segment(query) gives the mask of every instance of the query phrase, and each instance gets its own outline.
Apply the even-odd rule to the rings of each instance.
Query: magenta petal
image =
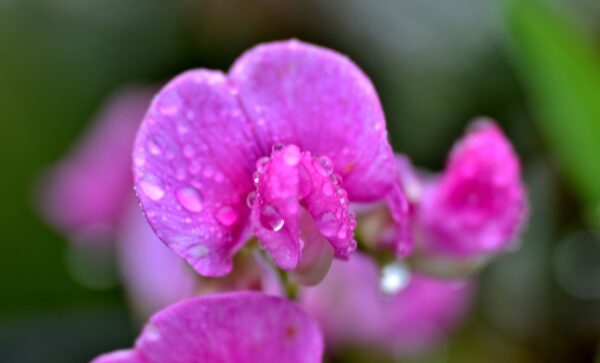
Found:
[[[172,303],[193,296],[196,285],[196,276],[183,260],[161,242],[154,233],[143,216],[137,205],[132,205],[129,213],[124,221],[122,229],[118,236],[118,246],[120,269],[124,285],[131,304],[137,314],[145,320],[148,316]]]
[[[392,226],[394,232],[392,238],[389,242],[396,255],[401,258],[407,257],[412,251],[413,243],[412,232],[410,224],[410,206],[408,200],[399,184],[395,186],[387,196],[386,200],[392,219],[394,225]]]
[[[232,267],[232,256],[241,246],[247,238],[247,223],[250,211],[245,202],[246,196],[253,187],[250,176],[254,169],[254,163],[259,155],[252,140],[252,131],[235,95],[235,91],[230,87],[224,74],[215,71],[195,70],[180,75],[163,88],[154,100],[139,130],[134,149],[134,172],[137,194],[152,227],[162,241],[191,264],[198,273],[207,276],[219,276],[228,273]]]
[[[346,57],[333,51],[294,40],[260,45],[248,51],[237,60],[230,72],[230,78],[239,88],[239,96],[246,112],[254,124],[254,131],[265,155],[273,143],[280,142],[294,144],[317,155],[325,155],[332,159],[336,172],[343,177],[343,185],[352,201],[371,201],[382,198],[394,182],[396,174],[392,150],[388,142],[384,116],[376,91],[370,81],[362,71]]]
[[[446,168],[440,179],[432,181],[424,193],[417,217],[425,239],[425,246],[428,252],[466,256],[498,252],[512,242],[523,223],[527,213],[526,194],[524,186],[521,180],[519,160],[510,143],[495,124],[484,119],[475,124],[463,139],[458,142],[452,151]]]
[[[257,293],[243,292],[194,298],[168,307],[153,316],[136,342],[134,350],[142,362],[149,363],[249,363],[259,362],[314,363],[320,362],[323,350],[322,336],[315,321],[295,304],[284,299]],[[122,362],[106,360],[93,363]]]
[[[380,288],[380,273],[374,261],[364,254],[354,253],[348,261],[334,261],[330,271],[321,284],[312,288],[305,288],[301,295],[301,300],[309,312],[315,316],[321,325],[327,341],[335,348],[347,346],[377,348],[392,354],[410,353],[421,350],[435,343],[447,333],[464,315],[471,301],[473,286],[465,280],[445,280],[426,277],[422,275],[413,275],[405,288],[397,293],[385,293]]]
[[[105,238],[107,232],[112,233],[125,206],[130,200],[132,181],[130,156],[137,128],[150,102],[151,94],[149,89],[130,88],[119,92],[110,98],[103,107],[92,127],[88,130],[82,140],[74,147],[69,156],[52,170],[43,190],[43,210],[45,217],[62,230],[76,237]]]
[[[135,350],[120,350],[113,352],[104,354],[98,357],[91,361],[91,363],[146,363],[138,354]]]
[[[356,247],[353,237],[355,222],[354,216],[348,212],[348,201],[346,193],[338,184],[338,177],[332,173],[331,162],[325,157],[315,158],[308,152],[303,152],[295,145],[289,145],[274,151],[270,158],[259,159],[255,175],[257,190],[256,198],[252,206],[252,225],[254,231],[279,267],[286,269],[295,269],[302,260],[302,249],[310,241],[303,241],[302,236],[307,237],[314,234],[303,233],[302,229],[310,226],[303,226],[299,217],[302,209],[306,209],[321,233],[333,247],[337,257],[346,258]]]

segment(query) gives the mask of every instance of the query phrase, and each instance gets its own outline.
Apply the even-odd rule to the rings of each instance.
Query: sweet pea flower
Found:
[[[323,339],[317,323],[297,305],[282,298],[249,292],[232,293],[193,298],[168,307],[152,316],[137,340],[133,349],[117,351],[103,355],[93,360],[92,363],[251,363],[257,362],[272,363],[278,362],[295,363],[320,363],[323,351]]]
[[[244,53],[234,64],[228,74],[202,69],[187,71],[169,82],[155,97],[139,129],[133,153],[135,183],[138,196],[149,222],[161,240],[204,276],[223,276],[232,270],[232,258],[253,233],[280,269],[303,271],[306,283],[316,283],[325,273],[333,255],[344,260],[357,247],[352,234],[356,224],[354,215],[348,211],[349,202],[369,202],[385,198],[395,181],[396,167],[388,140],[383,112],[374,88],[362,71],[347,58],[331,50],[293,40],[259,45]]]
[[[463,258],[493,254],[506,249],[513,241],[520,230],[527,215],[526,191],[521,177],[519,160],[510,143],[496,124],[487,119],[480,119],[474,123],[463,138],[456,143],[451,152],[444,173],[425,182],[422,194],[416,208],[415,218],[424,253],[446,255]]]
[[[354,253],[348,261],[334,261],[333,266],[323,281],[317,286],[303,289],[300,300],[309,312],[319,321],[327,342],[333,351],[350,347],[375,350],[393,356],[400,356],[417,354],[437,343],[441,342],[448,333],[461,320],[470,304],[473,292],[473,285],[467,280],[445,280],[428,277],[417,273],[411,275],[399,265],[393,264],[386,266],[381,272],[374,260],[362,253]]]

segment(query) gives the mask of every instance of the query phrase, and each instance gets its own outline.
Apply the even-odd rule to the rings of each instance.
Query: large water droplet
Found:
[[[177,199],[181,204],[184,208],[191,212],[199,212],[203,209],[202,202],[202,197],[199,191],[192,187],[184,187],[177,190],[176,195]]]
[[[320,170],[324,176],[328,176],[332,174],[333,172],[333,164],[331,160],[331,159],[326,156],[318,156],[320,157],[316,158],[317,163],[321,166],[322,170]]]
[[[203,245],[198,245],[191,247],[188,251],[192,256],[198,258],[206,256],[210,251],[211,250],[207,247]]]
[[[286,146],[282,143],[278,142],[272,145],[272,153],[275,153],[283,149]]]
[[[394,262],[387,265],[383,268],[381,272],[380,285],[380,290],[387,294],[394,294],[400,291],[406,287],[410,281],[411,276],[410,271],[407,266],[403,263],[399,262]]]
[[[284,227],[285,222],[277,210],[271,205],[267,205],[262,211],[260,217],[260,221],[264,228],[270,229],[276,232],[280,231]]]
[[[256,191],[250,191],[252,192],[248,193],[246,200],[246,203],[249,208],[252,208],[256,200],[257,195]]]
[[[269,161],[269,157],[262,157],[256,161],[256,168],[259,173],[261,173],[262,172]]]
[[[230,226],[234,224],[237,220],[238,219],[238,215],[236,211],[230,206],[221,206],[223,207],[219,208],[215,216],[218,221],[223,225],[226,226]]]
[[[290,166],[294,166],[297,165],[300,160],[300,151],[298,147],[294,145],[290,145],[284,152],[283,158],[285,163]]]
[[[142,190],[150,199],[154,200],[158,200],[162,198],[165,192],[163,188],[162,182],[159,178],[152,174],[147,174],[142,177],[140,182],[140,186]]]
[[[148,151],[150,154],[155,156],[160,155],[162,151],[160,147],[158,146],[157,142],[153,139],[149,139],[147,143],[147,147]]]

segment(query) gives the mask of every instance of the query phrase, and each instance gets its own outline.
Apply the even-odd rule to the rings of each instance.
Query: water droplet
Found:
[[[285,154],[283,155],[284,161],[287,165],[292,166],[293,166],[297,165],[300,160],[300,151],[298,147],[294,145],[290,145],[284,152]]]
[[[331,159],[326,156],[318,156],[320,157],[316,158],[317,163],[321,166],[323,175],[326,176],[330,176],[333,172],[333,164],[331,160]]]
[[[199,191],[192,187],[184,187],[176,191],[176,196],[178,200],[184,208],[191,212],[197,212],[201,211],[203,207],[202,204],[202,197]]]
[[[410,271],[407,266],[403,263],[397,261],[387,265],[383,268],[381,272],[380,285],[380,290],[387,294],[393,294],[397,293],[406,287],[410,281],[411,276]]]
[[[284,144],[280,142],[277,142],[272,145],[272,153],[275,153],[283,149],[285,146]]]
[[[264,168],[270,160],[269,157],[262,157],[258,159],[256,163],[256,168],[259,173],[262,172],[263,172]]]
[[[324,183],[322,186],[322,190],[323,194],[327,196],[331,196],[333,193],[333,186],[329,183]]]
[[[226,226],[230,226],[234,224],[237,220],[238,219],[238,215],[236,211],[230,206],[221,206],[223,207],[219,208],[215,216],[218,221],[223,225]]]
[[[255,191],[250,191],[252,192],[248,193],[246,200],[246,203],[249,208],[252,208],[256,200],[257,194]]]
[[[149,139],[147,143],[147,147],[148,151],[150,154],[155,156],[160,155],[162,151],[161,150],[157,143],[154,139]]]
[[[335,185],[341,185],[342,183],[342,178],[339,174],[335,173],[332,173],[331,177],[330,175],[331,182]]]
[[[277,210],[271,205],[267,205],[262,211],[260,217],[260,221],[263,227],[270,229],[276,232],[280,231],[284,227],[285,222]]]
[[[159,178],[152,174],[147,174],[142,177],[140,182],[140,186],[142,190],[150,199],[154,200],[158,200],[163,197],[165,192],[162,185],[162,181]]]
[[[340,239],[346,239],[346,238],[348,235],[346,225],[343,225],[338,229],[337,236]]]
[[[144,165],[145,163],[145,158],[143,156],[137,155],[134,157],[134,161],[135,165],[139,167]]]
[[[252,177],[253,179],[254,184],[257,185],[258,185],[260,179],[260,175],[262,175],[257,171],[255,172],[254,172]]]
[[[206,256],[210,251],[210,249],[204,245],[197,245],[192,247],[187,251],[192,255],[192,256],[198,258]]]
[[[172,116],[176,114],[181,106],[183,102],[181,98],[177,92],[174,90],[162,96],[159,101],[162,104],[158,107],[161,113],[166,116]]]

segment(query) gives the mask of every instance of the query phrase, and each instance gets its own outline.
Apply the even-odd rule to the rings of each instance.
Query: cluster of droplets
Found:
[[[298,168],[298,187],[297,196],[300,206],[310,210],[310,200],[326,199],[335,200],[335,208],[327,208],[318,215],[313,215],[317,226],[322,235],[329,240],[351,240],[344,249],[336,250],[336,254],[340,256],[346,256],[357,247],[353,234],[357,222],[354,213],[348,211],[349,201],[347,193],[342,186],[342,177],[334,171],[332,160],[326,156],[319,156],[315,157],[308,151],[302,151],[294,145],[287,146],[281,143],[275,143],[272,147],[270,156],[265,156],[256,161],[256,170],[252,177],[255,187],[258,189],[261,178],[273,157],[280,156],[286,165]],[[285,220],[275,206],[268,204],[261,205],[260,222],[263,227],[274,232],[280,232],[285,227]],[[256,191],[251,191],[246,198],[247,206],[251,209],[260,197]],[[308,167],[322,176],[317,180],[309,175]],[[298,204],[294,202],[289,205],[288,209],[297,208]]]

